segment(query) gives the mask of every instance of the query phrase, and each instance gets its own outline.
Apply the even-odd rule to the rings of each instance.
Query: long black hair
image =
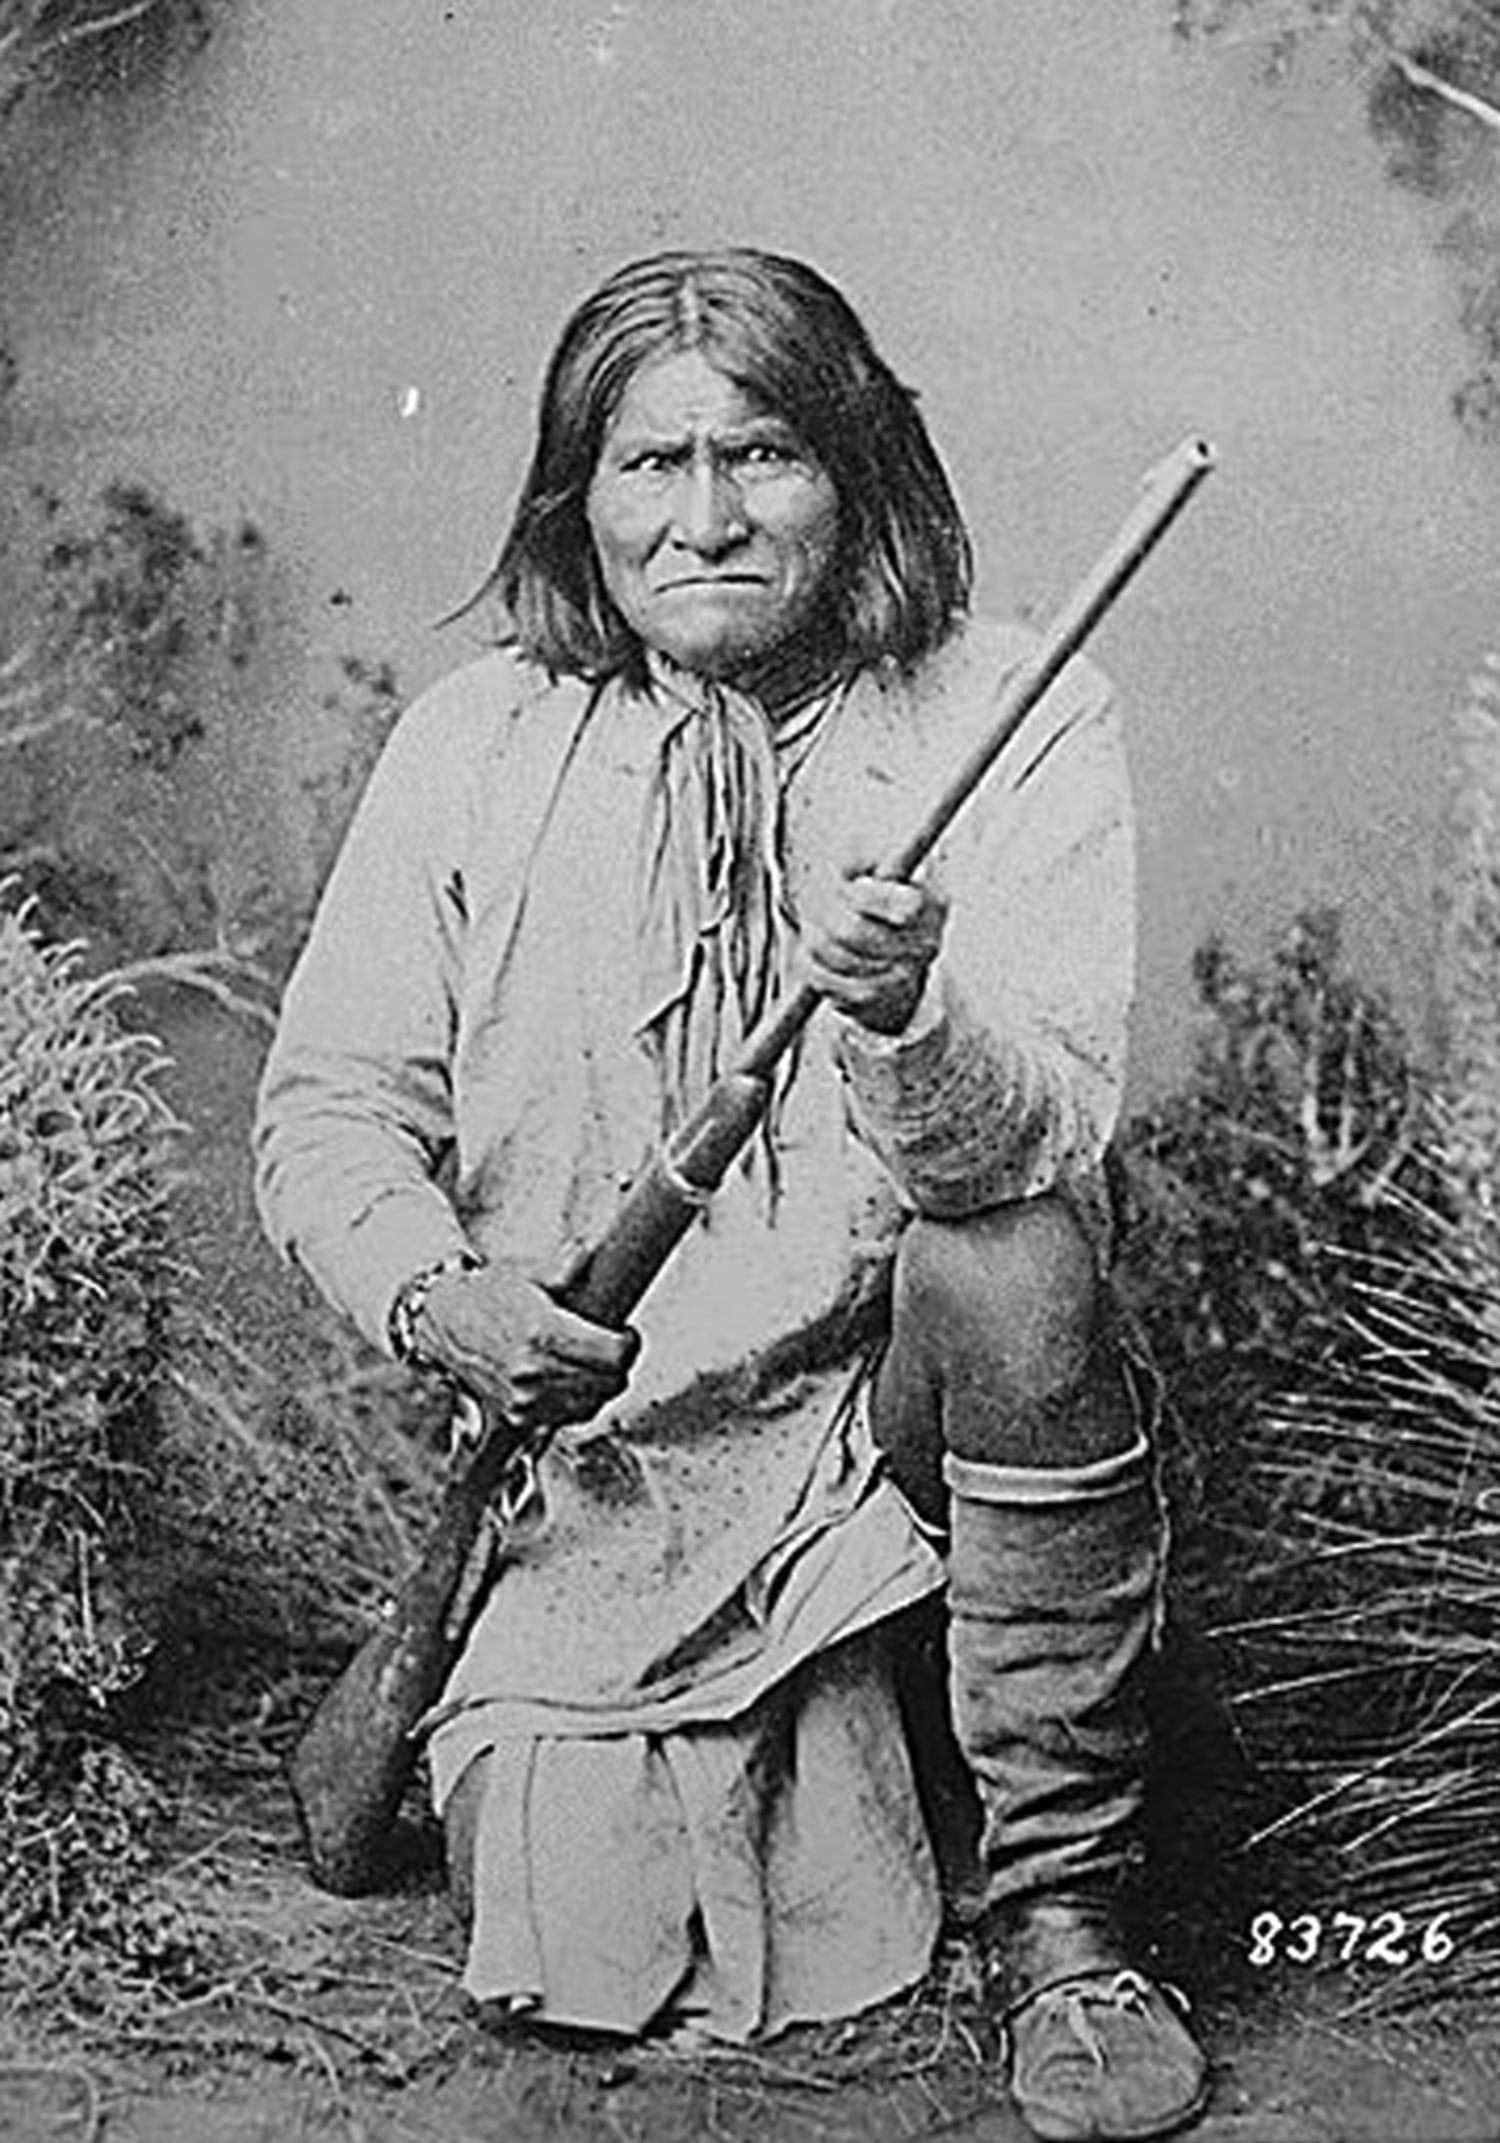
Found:
[[[564,328],[545,375],[533,459],[497,563],[464,611],[497,594],[509,616],[511,644],[551,672],[595,678],[639,674],[642,650],[604,592],[587,523],[586,499],[609,425],[637,371],[659,357],[696,349],[758,405],[788,424],[828,474],[840,505],[840,546],[819,635],[845,673],[881,663],[907,670],[942,643],[967,608],[972,578],[972,551],[961,513],[910,389],[883,363],[851,306],[821,274],[798,260],[755,249],[662,252],[624,265],[579,305]]]

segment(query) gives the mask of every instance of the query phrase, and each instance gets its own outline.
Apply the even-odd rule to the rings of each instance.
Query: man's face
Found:
[[[769,414],[698,352],[687,352],[654,360],[634,375],[604,441],[587,497],[586,515],[604,585],[621,617],[646,645],[687,669],[725,678],[767,656],[807,622],[829,579],[839,537],[839,503],[830,477],[784,420]]]

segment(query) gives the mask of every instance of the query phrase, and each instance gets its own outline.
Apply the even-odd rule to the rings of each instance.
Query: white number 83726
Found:
[[[1305,1967],[1365,1963],[1397,1968],[1414,1964],[1440,1965],[1453,1956],[1456,1944],[1448,1931],[1449,1913],[1439,1913],[1423,1924],[1414,1923],[1398,1910],[1369,1915],[1337,1910],[1326,1917],[1309,1912],[1286,1918],[1271,1909],[1255,1914],[1249,1929],[1248,1960],[1253,1967],[1266,1968],[1278,1962]]]

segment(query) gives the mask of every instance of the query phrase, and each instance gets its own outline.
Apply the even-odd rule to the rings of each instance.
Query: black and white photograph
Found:
[[[1484,2143],[1500,2124],[1500,0],[23,0],[0,9],[0,2143],[1134,2143]]]

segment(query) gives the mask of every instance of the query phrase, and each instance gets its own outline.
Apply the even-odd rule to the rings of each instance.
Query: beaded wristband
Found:
[[[418,1271],[401,1284],[392,1300],[387,1319],[387,1331],[392,1353],[399,1362],[411,1366],[422,1366],[423,1360],[417,1335],[417,1326],[429,1292],[439,1279],[451,1273],[469,1272],[480,1269],[487,1261],[476,1252],[468,1249],[451,1254]]]

